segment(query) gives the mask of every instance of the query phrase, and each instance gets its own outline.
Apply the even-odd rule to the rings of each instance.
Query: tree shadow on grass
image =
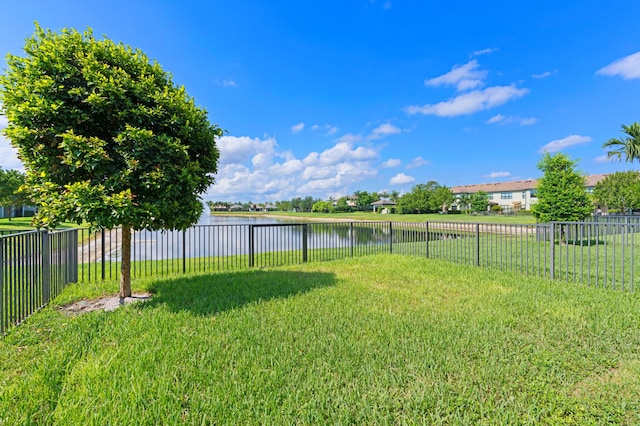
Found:
[[[141,310],[165,305],[175,312],[187,311],[197,315],[212,315],[229,310],[238,308],[251,303],[284,298],[335,285],[336,279],[335,274],[318,272],[272,271],[253,270],[245,271],[161,279],[155,282],[149,287],[154,296],[148,302],[139,305]]]

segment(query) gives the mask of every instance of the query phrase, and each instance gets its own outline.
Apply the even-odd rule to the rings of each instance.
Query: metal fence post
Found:
[[[249,256],[248,260],[249,266],[251,269],[254,265],[254,225],[249,225],[249,251],[248,256]]]
[[[476,243],[475,264],[476,266],[480,266],[480,234],[479,230],[480,224],[476,222],[475,231]]]
[[[303,224],[302,241],[302,260],[303,262],[307,262],[308,258],[308,224]]]
[[[71,269],[72,272],[71,277],[71,282],[75,283],[78,282],[78,276],[79,262],[78,255],[79,257],[78,246],[78,229],[72,230],[71,247],[71,264],[72,262]]]
[[[50,237],[47,230],[40,233],[41,238],[42,250],[42,292],[43,304],[47,304],[49,302],[50,298],[51,270],[50,269],[51,264],[50,245]]]
[[[106,277],[106,256],[105,235],[105,231],[103,228],[101,231],[101,271],[102,281],[105,281]]]
[[[4,334],[5,329],[4,312],[3,302],[4,298],[4,243],[4,239],[0,241],[0,335]]]
[[[389,253],[392,254],[393,252],[393,228],[391,220],[389,223]]]
[[[425,254],[426,252],[425,257],[428,258],[429,258],[429,223],[427,220],[425,223]]]
[[[354,229],[354,223],[352,222],[351,221],[349,225],[350,227],[349,237],[350,251],[350,257],[353,257],[354,253],[354,232],[353,227]]]
[[[183,230],[182,239],[182,255],[183,253],[182,260],[182,270],[183,274],[186,273],[186,235],[187,229]]]
[[[550,244],[550,277],[551,279],[555,279],[555,229],[554,222],[551,222],[549,228],[550,238],[549,236]]]

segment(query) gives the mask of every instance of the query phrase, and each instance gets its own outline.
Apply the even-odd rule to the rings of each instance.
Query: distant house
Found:
[[[30,217],[35,215],[36,208],[32,206],[23,206],[16,208],[10,208],[0,207],[0,218],[5,218],[14,217]]]
[[[396,203],[392,201],[384,199],[381,199],[370,204],[372,205],[374,214],[377,210],[379,210],[383,212],[395,209],[396,205]]]
[[[238,204],[234,205],[233,205],[228,209],[231,211],[239,211],[243,210],[243,206]]]
[[[504,212],[508,212],[520,210],[530,210],[532,205],[537,202],[536,189],[538,181],[533,179],[520,181],[502,182],[457,186],[450,188],[456,197],[458,197],[464,194],[471,194],[482,191],[488,194],[489,205],[499,205]],[[597,183],[605,178],[608,174],[595,174],[586,177],[586,185],[587,191],[591,192]],[[453,211],[459,208],[455,203],[452,207]]]

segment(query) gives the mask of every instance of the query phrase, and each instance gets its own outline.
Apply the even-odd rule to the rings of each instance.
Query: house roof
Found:
[[[455,186],[450,189],[454,194],[473,193],[481,191],[489,193],[516,191],[522,191],[535,189],[537,185],[537,180],[533,179],[519,181],[490,183],[469,185]],[[586,176],[586,187],[592,187],[605,178],[608,174],[598,174]]]
[[[376,206],[395,205],[397,204],[393,201],[382,199],[371,203],[371,205]]]

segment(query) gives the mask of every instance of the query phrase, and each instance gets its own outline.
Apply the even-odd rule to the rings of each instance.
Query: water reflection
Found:
[[[203,216],[197,225],[185,231],[136,231],[132,237],[132,260],[150,260],[209,257],[284,251],[307,249],[307,250],[341,248],[377,244],[385,244],[389,242],[390,225],[386,222],[347,222],[339,223],[308,222],[302,223],[298,221],[267,217],[211,216]],[[120,258],[120,247],[108,252],[106,260],[117,262]]]

